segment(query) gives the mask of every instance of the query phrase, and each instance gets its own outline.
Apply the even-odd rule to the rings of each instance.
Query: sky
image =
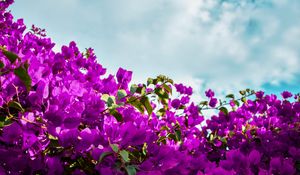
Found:
[[[178,83],[182,83],[192,86],[196,93],[203,94],[206,89],[211,88],[221,94],[235,92],[242,89],[249,88],[257,90],[264,90],[270,93],[278,93],[284,90],[288,90],[296,93],[300,92],[300,0],[154,0],[88,0],[15,0],[16,2],[9,8],[16,18],[23,18],[27,26],[35,25],[46,29],[48,35],[57,44],[54,49],[59,50],[62,45],[67,45],[71,41],[75,41],[81,50],[90,47],[94,48],[100,64],[107,68],[109,73],[115,74],[119,66],[133,71],[133,82],[139,83],[146,82],[147,78],[162,74],[167,75]]]

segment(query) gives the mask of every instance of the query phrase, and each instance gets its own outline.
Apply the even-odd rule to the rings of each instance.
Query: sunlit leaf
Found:
[[[136,175],[136,169],[133,165],[129,165],[125,167],[126,171],[128,175]]]
[[[130,161],[129,157],[129,153],[125,150],[121,150],[123,151],[119,151],[121,152],[119,153],[122,158],[125,162],[129,162]]]
[[[119,100],[127,96],[127,94],[125,90],[121,89],[122,90],[118,90],[117,94],[118,100]]]
[[[111,109],[110,112],[111,116],[112,114],[118,122],[122,122],[123,120],[123,116],[115,109]]]
[[[133,94],[135,93],[138,87],[136,84],[132,84],[134,85],[131,85],[130,89],[130,93]]]
[[[119,150],[119,146],[116,144],[110,144],[111,147],[113,151],[117,153]]]
[[[141,98],[141,102],[144,106],[149,116],[150,114],[151,116],[153,109],[149,101],[149,98],[146,96],[145,96]]]

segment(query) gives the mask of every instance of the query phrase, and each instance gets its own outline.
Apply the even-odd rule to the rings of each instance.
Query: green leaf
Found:
[[[246,93],[246,91],[244,90],[242,90],[238,92],[242,95],[245,95]]]
[[[157,85],[158,81],[158,79],[153,79],[153,84],[156,85]]]
[[[207,106],[208,105],[208,101],[202,101],[198,104],[200,105]]]
[[[121,150],[123,151],[119,151],[121,152],[119,153],[122,158],[125,162],[129,162],[130,161],[128,152],[125,150]]]
[[[167,77],[163,75],[158,75],[160,76],[156,76],[158,77],[156,78],[158,82],[162,82],[166,80],[167,78]]]
[[[167,126],[163,126],[159,129],[162,131],[164,130],[169,131],[171,129]]]
[[[116,144],[110,144],[110,145],[112,149],[115,153],[118,153],[119,149],[119,146]]]
[[[129,165],[125,167],[127,174],[128,175],[136,175],[136,170],[135,166],[131,165]]]
[[[157,143],[161,143],[166,144],[166,136],[162,136],[158,138],[160,139],[157,140]],[[173,135],[174,135],[174,134],[173,133]],[[168,134],[168,136],[169,136],[169,135]]]
[[[234,101],[235,105],[239,107],[240,105],[239,101],[237,100]]]
[[[298,172],[300,171],[300,161],[298,160],[296,161],[295,162],[295,166]]]
[[[142,95],[145,95],[146,93],[146,87],[144,86],[140,86],[142,87],[138,87],[136,90],[136,93],[138,93]]]
[[[177,141],[181,141],[181,130],[179,129],[177,130],[175,130],[175,134],[176,138]]]
[[[148,115],[151,115],[153,111],[153,109],[149,101],[149,98],[147,96],[143,96],[141,99],[141,102],[144,106],[147,111]]]
[[[157,96],[163,99],[165,99],[169,98],[169,96],[167,92],[166,92],[161,88],[155,88],[155,94],[159,95]]]
[[[140,100],[135,97],[130,97],[128,101],[128,102],[142,113],[144,113],[144,109],[143,104],[139,101]]]
[[[4,64],[0,59],[0,69],[4,68],[5,65]]]
[[[25,86],[28,92],[29,90],[30,92],[31,86],[32,81],[31,78],[28,73],[28,63],[24,63],[26,64],[22,65],[14,70],[14,74],[20,79]]]
[[[10,101],[8,104],[8,106],[16,109],[23,112],[25,111],[21,105],[21,104],[15,101]]]
[[[113,96],[109,96],[107,100],[107,106],[110,107],[114,104],[115,104],[115,97]]]
[[[132,84],[134,85],[131,85],[130,89],[130,93],[133,94],[135,93],[138,87],[136,84]]]
[[[185,109],[187,107],[184,105],[180,105],[178,109]],[[200,108],[199,107],[199,109],[200,109]]]
[[[107,102],[107,101],[110,96],[109,94],[102,94],[101,99],[106,102]]]
[[[117,94],[118,100],[119,100],[127,96],[127,94],[125,90],[121,89],[122,90],[118,90]]]
[[[56,137],[50,134],[48,134],[49,141],[50,140],[58,140],[58,137]]]
[[[173,85],[174,83],[174,81],[172,79],[168,78],[167,81],[168,82]]]
[[[147,143],[144,143],[142,148],[142,152],[145,157],[147,154]]]
[[[159,109],[156,113],[156,115],[160,116],[164,116],[166,112],[167,111],[163,108]]]
[[[220,140],[223,144],[227,144],[227,139],[225,137],[221,137],[223,138],[220,138]]]
[[[177,141],[176,135],[171,133],[170,133],[167,135],[169,139],[171,139],[175,141]]]
[[[0,118],[0,122],[4,122],[6,120],[7,116],[5,116],[1,115]]]
[[[219,110],[221,111],[226,115],[228,115],[228,111],[226,107],[220,107]]]
[[[148,85],[153,84],[153,79],[152,78],[148,78],[147,81],[147,86],[150,86]]]
[[[227,97],[225,98],[234,98],[234,94],[229,94],[225,96]]]
[[[122,122],[123,121],[123,117],[116,109],[112,109],[111,111],[110,109],[110,114],[113,115],[118,122]]]
[[[211,133],[209,136],[209,141],[213,141],[215,138],[214,134]]]
[[[241,101],[245,103],[247,100],[244,96],[243,98],[242,96]]]
[[[78,164],[82,167],[83,167],[87,164],[84,163],[86,163],[84,159],[82,158],[84,157],[79,157],[77,160]]]
[[[103,152],[100,156],[98,162],[101,163],[105,157],[109,156],[113,154],[113,152],[109,151],[105,152]]]
[[[166,84],[163,84],[164,89],[169,93],[172,94],[172,90],[171,87]]]
[[[9,60],[12,64],[18,59],[19,59],[18,55],[17,55],[14,53],[3,49],[2,52]]]

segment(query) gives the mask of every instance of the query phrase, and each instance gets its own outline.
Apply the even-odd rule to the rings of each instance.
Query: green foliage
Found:
[[[118,100],[120,100],[127,96],[127,94],[125,90],[121,89],[122,90],[118,90],[117,94]]]
[[[147,96],[143,96],[140,101],[141,101],[141,102],[145,108],[149,116],[152,114],[153,109],[149,101],[149,98]]]
[[[119,153],[122,158],[125,162],[129,162],[130,161],[129,157],[129,153],[125,150],[121,150]]]
[[[123,122],[123,116],[115,109],[110,109],[110,114],[115,117],[115,119],[119,122]]]
[[[25,86],[28,92],[29,90],[30,92],[31,86],[32,81],[30,75],[29,77],[28,70],[29,65],[26,61],[25,63],[20,65],[19,67],[14,70],[14,74],[18,77]]]
[[[18,57],[19,56],[14,53],[9,51],[8,51],[2,47],[1,46],[2,53],[7,57],[5,58],[9,58],[7,59],[13,64],[18,58],[20,61],[20,58]]]
[[[135,166],[131,165],[129,165],[125,167],[127,174],[128,175],[136,175],[136,170]]]
[[[226,115],[228,115],[228,109],[225,107],[220,107],[219,110],[221,111]]]
[[[119,146],[116,144],[110,144],[111,147],[114,152],[117,153],[119,152]]]
[[[25,111],[19,102],[14,101],[10,101],[8,104],[8,107],[14,108],[22,112],[24,112]]]

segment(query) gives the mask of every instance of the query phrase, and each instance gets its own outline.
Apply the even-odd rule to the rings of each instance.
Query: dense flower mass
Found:
[[[182,84],[174,84],[172,80],[164,76],[149,78],[146,84],[129,85],[133,72],[120,68],[115,75],[107,74],[105,69],[98,63],[92,49],[80,52],[75,42],[61,48],[61,52],[53,52],[54,43],[45,35],[45,31],[34,26],[28,33],[22,19],[14,20],[7,8],[13,0],[0,1],[0,140],[0,174],[91,174],[166,175],[185,174],[189,175],[254,174],[300,174],[300,104],[299,95],[293,95],[285,90],[282,94],[283,101],[273,95],[266,95],[261,91],[255,92],[249,89],[240,91],[240,97],[236,98],[233,94],[226,95],[228,102],[217,99],[213,91],[209,90],[205,92],[207,100],[197,104],[189,100],[193,92],[191,87],[187,87]],[[205,119],[202,110],[218,110],[218,114]]]

